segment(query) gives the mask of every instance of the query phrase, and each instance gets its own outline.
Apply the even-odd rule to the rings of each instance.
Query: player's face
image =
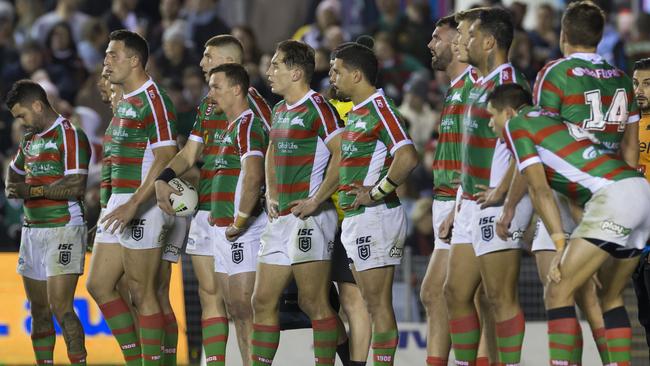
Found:
[[[224,52],[219,52],[218,48],[213,46],[209,46],[205,48],[202,58],[200,62],[200,66],[205,75],[206,81],[209,81],[209,71],[214,68],[229,61],[223,53]]]
[[[40,126],[39,122],[38,113],[35,113],[34,109],[38,109],[43,105],[39,102],[36,101],[32,103],[32,108],[21,105],[21,103],[16,103],[10,111],[13,117],[15,122],[23,126],[27,129],[33,131],[40,131],[39,125]],[[38,106],[34,105],[38,104]]]
[[[480,30],[480,20],[475,20],[469,28],[468,35],[469,35],[466,48],[467,50],[468,60],[467,62],[472,65],[478,67],[480,62],[485,56],[482,47],[483,35]]]
[[[500,111],[496,109],[492,106],[492,103],[488,103],[487,110],[491,115],[489,125],[498,137],[502,137],[503,130],[506,122],[508,118],[509,118],[505,109]]]
[[[269,85],[273,93],[281,95],[290,87],[293,75],[292,70],[288,68],[284,61],[285,54],[281,51],[277,51],[272,58],[266,74],[268,79]]]
[[[208,84],[209,86],[209,90],[208,97],[211,102],[215,104],[217,112],[221,112],[233,104],[234,98],[234,93],[233,88],[228,81],[224,72],[219,72],[211,74]]]
[[[650,112],[650,103],[648,98],[650,98],[650,70],[635,70],[633,76],[633,80],[634,90],[637,100],[640,109],[644,112]]]
[[[466,20],[462,20],[459,24],[457,28],[458,32],[455,40],[456,46],[457,44],[458,59],[460,62],[467,63],[468,59],[467,45],[469,40],[469,29],[472,23]]]
[[[442,26],[440,27],[436,27],[432,35],[432,38],[428,45],[430,51],[432,56],[431,65],[434,70],[438,70],[445,71],[452,60],[451,42],[450,41],[456,31],[448,26]]]
[[[110,41],[105,53],[104,64],[104,68],[108,76],[110,83],[123,84],[125,80],[127,80],[131,73],[132,68],[135,62],[137,62],[133,53],[126,49],[123,41]]]
[[[349,99],[351,96],[351,89],[353,86],[353,72],[344,67],[343,62],[341,59],[336,58],[332,64],[330,70],[330,85],[336,90],[337,99],[342,100]]]

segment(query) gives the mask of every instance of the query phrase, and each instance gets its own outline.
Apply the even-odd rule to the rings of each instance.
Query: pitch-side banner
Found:
[[[31,324],[31,319],[29,311],[29,303],[26,298],[21,278],[15,271],[18,257],[17,253],[0,253],[0,336],[0,364],[36,364],[30,338]],[[86,275],[80,277],[74,302],[74,307],[85,330],[88,355],[88,364],[125,364],[120,350],[97,306],[85,289]],[[188,358],[185,319],[181,270],[177,265],[173,265],[173,270],[170,288],[170,297],[179,326],[178,364],[188,364]],[[65,345],[60,330],[56,325],[57,336],[55,350],[55,364],[68,364]],[[90,263],[90,256],[87,254],[85,266],[87,273]]]

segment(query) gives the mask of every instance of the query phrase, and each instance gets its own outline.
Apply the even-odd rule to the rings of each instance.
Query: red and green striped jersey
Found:
[[[215,138],[223,132],[228,125],[227,119],[224,113],[216,111],[214,104],[210,103],[206,96],[198,107],[197,114],[189,139],[203,144],[201,173],[198,194],[199,192],[199,205],[198,209],[207,211],[211,210],[212,204],[212,180],[215,174],[215,160],[217,152],[217,146],[214,145]],[[248,91],[248,99],[250,108],[260,120],[268,131],[270,130],[271,110],[267,103],[260,95],[255,88],[250,87]]]
[[[101,162],[102,162],[100,177],[100,207],[104,208],[107,207],[108,201],[110,199],[111,191],[111,167],[110,162],[111,158],[110,155],[111,137],[108,129],[110,129],[110,124],[103,138],[102,158]]]
[[[339,202],[342,207],[350,206],[355,201],[355,196],[346,194],[352,184],[367,186],[374,186],[387,174],[395,153],[399,148],[412,143],[407,133],[401,116],[391,101],[378,92],[356,106],[348,114],[348,120],[342,136],[341,149],[342,153],[339,174]],[[394,192],[377,202],[380,204],[385,203],[388,208],[400,206],[400,201]],[[344,210],[345,218],[361,214],[366,210],[363,206],[355,210]]]
[[[504,132],[504,137],[509,148],[514,153],[520,172],[534,164],[540,163],[544,165],[547,178],[551,187],[581,205],[585,204],[595,192],[613,182],[632,177],[644,177],[640,173],[626,164],[623,160],[604,151],[594,135],[569,121],[562,120],[555,114],[538,107],[524,107],[518,114],[507,122]]]
[[[461,182],[464,197],[472,199],[478,191],[477,184],[494,187],[500,182],[508,167],[510,155],[502,142],[498,141],[497,137],[489,125],[490,115],[487,111],[487,95],[499,85],[511,83],[519,84],[528,89],[528,84],[524,76],[511,65],[506,63],[499,66],[490,73],[477,81],[469,94],[466,111],[463,120],[463,142],[461,150]]]
[[[73,125],[67,120],[59,116],[53,124],[46,130],[40,133],[27,134],[21,142],[17,153],[10,165],[13,171],[25,177],[25,183],[32,186],[48,185],[63,178],[67,175],[78,174],[87,175],[91,152],[87,137],[81,129]],[[42,198],[37,199],[25,199],[24,204],[24,214],[25,226],[40,228],[65,226],[70,225],[84,225],[82,200],[54,200]]]
[[[632,80],[622,71],[609,64],[600,55],[588,53],[576,53],[567,57],[550,62],[539,72],[534,89],[534,103],[547,110],[557,113],[564,119],[576,124],[593,133],[610,152],[618,153],[625,128],[627,123],[637,123],[640,117],[638,107],[634,97]]]
[[[478,75],[473,67],[469,66],[455,79],[451,81],[450,88],[447,90],[439,127],[439,135],[434,158],[433,169],[434,196],[436,200],[455,200],[461,168],[462,119],[465,113],[467,99],[470,91],[478,78]]]
[[[268,144],[268,133],[261,119],[249,109],[244,112],[224,130],[220,135],[215,138],[214,145],[217,149],[215,160],[215,174],[212,183],[212,203],[210,221],[217,226],[227,226],[233,223],[235,214],[238,210],[245,171],[243,167],[244,160],[251,156],[264,157]]]
[[[280,215],[290,214],[290,203],[296,200],[308,198],[315,194],[323,181],[331,154],[327,146],[328,142],[342,131],[342,124],[336,111],[322,95],[310,90],[304,97],[291,106],[284,100],[280,101],[273,109],[273,120],[270,137],[274,152],[273,164],[275,168],[279,207]]]
[[[122,100],[118,104],[110,127],[107,131],[111,139],[110,150],[111,183],[112,193],[134,193],[145,178],[154,161],[153,150],[159,147],[176,145],[176,122],[175,109],[167,94],[150,79],[135,91],[124,95]]]

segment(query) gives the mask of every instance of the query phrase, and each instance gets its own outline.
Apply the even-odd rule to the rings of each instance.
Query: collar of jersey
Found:
[[[124,94],[122,98],[125,99],[132,97],[146,90],[147,88],[153,84],[153,81],[150,77],[142,86],[135,90],[127,94]]]
[[[229,124],[229,126],[234,123],[241,119],[242,118],[246,115],[250,113],[252,114],[253,113],[251,109],[249,108],[243,112]]]
[[[501,73],[504,69],[508,67],[512,67],[513,66],[509,63],[504,63],[499,66],[491,72],[486,76],[480,78],[479,80],[482,85],[484,81],[486,81],[492,79],[493,77],[499,73]]]
[[[41,137],[43,136],[60,124],[65,120],[65,118],[59,115],[52,125],[47,129],[37,134],[37,136]]]
[[[286,108],[289,110],[294,108],[302,104],[310,97],[315,93],[317,93],[315,91],[310,89],[300,100],[295,103],[291,105],[288,103],[286,103]]]
[[[453,80],[450,82],[450,86],[452,87],[458,83],[461,79],[465,77],[466,74],[471,72],[472,66],[468,65],[464,71],[458,76]]]
[[[603,57],[595,53],[574,53],[570,55],[566,58],[572,59],[570,58],[576,58],[580,59],[594,63],[599,63],[603,61]]]
[[[382,97],[384,96],[382,91],[378,89],[378,90],[362,102],[356,105],[352,108],[352,111],[355,111],[367,104],[370,101],[378,97]]]

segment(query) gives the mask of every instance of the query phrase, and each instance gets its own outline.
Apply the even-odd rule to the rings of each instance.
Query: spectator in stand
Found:
[[[259,64],[260,59],[262,54],[258,46],[256,38],[252,30],[249,26],[245,25],[239,25],[232,28],[231,35],[238,39],[242,45],[244,51],[243,56],[243,65],[252,64]]]
[[[405,245],[411,247],[413,255],[424,256],[429,256],[433,252],[434,234],[432,223],[432,212],[431,208],[433,203],[432,197],[424,197],[416,200],[411,210],[409,224],[414,227],[411,233],[406,239]]]
[[[105,56],[105,50],[107,46],[107,42],[109,33],[106,24],[97,18],[91,18],[91,20],[87,22],[83,33],[82,40],[77,46],[77,50],[87,72],[90,73],[103,64],[103,60]]]
[[[158,22],[149,27],[149,31],[147,39],[151,50],[156,50],[162,47],[162,40],[165,30],[174,24],[177,20],[181,18],[181,12],[184,4],[184,0],[161,0],[159,6],[159,10],[161,18]],[[185,40],[192,41],[188,36]]]
[[[180,136],[184,136],[183,140],[184,142],[191,132],[196,114],[196,105],[191,104],[184,98],[182,81],[176,78],[165,78],[161,84],[171,100],[176,110],[177,131]]]
[[[31,38],[31,32],[34,24],[39,17],[44,13],[43,2],[40,0],[16,0],[15,4],[16,22],[14,28],[14,39],[17,47],[21,47],[24,42]]]
[[[219,17],[217,6],[218,0],[188,0],[186,5],[187,13],[187,19],[194,49],[198,50],[202,50],[206,42],[212,37],[221,34],[230,34],[230,29]]]
[[[317,6],[315,23],[305,25],[299,28],[291,38],[305,43],[316,49],[325,47],[326,39],[326,34],[331,27],[339,26],[340,23],[340,3],[335,0],[324,0]],[[342,35],[342,29],[339,27],[339,30]]]
[[[14,10],[11,4],[5,1],[1,1],[0,4],[0,70],[4,70],[9,65],[16,62],[18,59],[18,54],[14,46],[13,37]],[[0,80],[0,85],[3,83]]]
[[[78,56],[76,47],[72,38],[71,29],[66,22],[61,22],[54,25],[51,29],[46,39],[47,64],[52,65],[57,65],[64,69],[66,76],[64,80],[51,80],[56,84],[60,96],[67,101],[72,103],[80,87],[87,76],[83,63]]]
[[[524,32],[523,22],[525,18],[527,11],[527,4],[523,3],[519,1],[514,1],[509,8],[510,12],[512,15],[512,20],[515,32]]]
[[[347,41],[347,37],[342,28],[336,25],[331,26],[325,31],[323,43],[323,48],[329,51],[333,51],[341,44]]]
[[[315,66],[314,71],[310,85],[311,89],[318,91],[325,90],[329,85],[330,59],[330,50],[325,48],[315,49]]]
[[[208,92],[205,82],[205,77],[202,71],[199,67],[193,65],[187,67],[183,72],[183,97],[191,106],[198,106],[201,102],[203,98]],[[192,110],[196,113],[195,109]]]
[[[85,13],[78,11],[79,0],[58,0],[54,10],[43,15],[36,20],[31,29],[31,38],[39,41],[42,45],[46,45],[46,38],[49,34],[52,27],[61,22],[65,22],[70,26],[75,43],[81,41],[83,29],[86,23],[91,18]]]
[[[155,51],[153,58],[158,72],[162,78],[170,78],[179,83],[182,83],[182,78],[183,72],[187,65],[194,65],[199,63],[194,54],[186,45],[185,32],[186,26],[185,22],[178,19],[175,23],[166,29],[163,35],[163,41],[162,48]]]
[[[529,85],[533,85],[539,69],[533,64],[532,45],[531,40],[526,32],[520,31],[515,31],[510,50],[509,59],[518,71],[522,72],[528,81]]]
[[[559,57],[560,53],[559,48],[559,32],[555,24],[556,14],[555,9],[549,4],[541,4],[537,9],[536,17],[537,21],[535,29],[529,32],[530,40],[532,44],[533,62],[533,67],[538,70],[544,66],[549,59]]]
[[[642,59],[650,57],[650,14],[646,13],[639,13],[637,16],[633,30],[632,40],[626,43],[625,47],[625,51],[629,65],[633,66],[635,62]]]
[[[413,73],[404,87],[404,99],[398,110],[409,122],[408,132],[419,154],[423,152],[426,144],[431,140],[434,133],[436,121],[439,119],[439,114],[432,109],[428,102],[429,86],[430,77],[428,72],[424,71],[425,72]]]
[[[104,14],[103,19],[107,26],[110,33],[115,30],[124,29],[144,35],[146,30],[146,19],[140,19],[136,14],[135,10],[139,0],[113,0],[110,11],[109,11]]]
[[[429,65],[431,58],[430,50],[426,46],[430,40],[430,37],[434,29],[433,23],[430,17],[430,8],[426,1],[409,1],[405,11],[406,17],[406,22],[405,27],[396,38],[396,46],[399,51],[408,54],[417,59],[420,64],[425,65]]]
[[[379,32],[375,37],[374,49],[379,61],[379,86],[383,88],[386,95],[394,100],[397,104],[401,104],[403,86],[413,72],[424,70],[424,66],[417,61],[414,57],[397,51],[390,35],[384,32]]]

